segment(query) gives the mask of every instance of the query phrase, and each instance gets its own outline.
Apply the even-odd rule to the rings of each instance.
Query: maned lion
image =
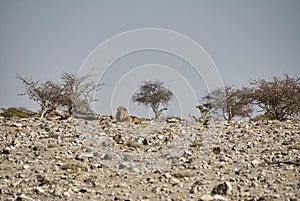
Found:
[[[122,106],[119,106],[117,110],[116,117],[117,121],[120,122],[133,123],[137,124],[141,124],[141,120],[138,117],[130,115],[129,114],[126,108]]]

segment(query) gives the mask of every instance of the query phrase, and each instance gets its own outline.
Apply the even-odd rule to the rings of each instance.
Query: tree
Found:
[[[188,116],[194,119],[199,122],[202,122],[203,124],[203,125],[207,126],[209,122],[210,116],[210,114],[212,107],[211,103],[204,103],[195,107],[199,110],[199,111],[201,115],[199,118],[198,118],[193,115],[188,114],[190,115]]]
[[[251,102],[259,107],[265,114],[267,116],[271,119],[276,120],[285,120],[290,117],[299,117],[300,111],[300,77],[291,77],[286,73],[283,78],[278,77],[274,77],[270,80],[261,79],[250,82],[250,86],[248,90],[248,97]]]
[[[206,110],[221,110],[223,116],[225,120],[231,120],[235,117],[249,117],[253,110],[250,103],[246,97],[245,94],[246,92],[242,89],[237,89],[230,86],[225,86],[224,90],[223,88],[218,88],[214,90],[213,91],[202,98],[203,99],[205,103],[197,107],[203,114],[203,109],[205,109],[204,113],[206,113],[210,112]],[[211,106],[209,107],[204,108],[202,107],[206,105]]]
[[[63,73],[61,79],[63,82],[67,92],[67,93],[64,94],[72,101],[69,101],[68,108],[71,114],[78,113],[86,114],[87,113],[91,112],[90,103],[96,100],[93,95],[103,84],[97,84],[89,79],[93,77],[93,75],[88,75],[78,76],[74,74],[67,73]]]
[[[89,104],[94,100],[92,93],[96,91],[102,84],[97,84],[92,81],[87,81],[92,75],[79,76],[72,74],[66,73],[62,73],[61,78],[61,83],[57,83],[52,81],[41,82],[39,81],[34,81],[30,78],[24,78],[17,74],[17,78],[21,80],[25,86],[26,92],[18,95],[26,95],[32,100],[40,104],[41,110],[41,118],[51,113],[54,113],[62,118],[65,118],[71,115],[75,112],[82,111],[82,106],[84,106],[86,111],[90,110]],[[68,111],[66,112],[60,111],[64,109]]]
[[[136,92],[132,98],[133,101],[139,103],[137,104],[142,104],[147,107],[151,107],[155,115],[156,120],[161,115],[164,110],[167,110],[167,108],[164,108],[159,109],[162,104],[165,107],[167,106],[173,95],[173,94],[170,90],[163,86],[164,83],[160,81],[144,81],[142,85],[139,88],[138,92]]]

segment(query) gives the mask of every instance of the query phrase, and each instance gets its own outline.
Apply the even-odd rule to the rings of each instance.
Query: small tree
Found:
[[[63,73],[61,79],[66,90],[65,96],[69,98],[72,101],[69,101],[67,106],[69,110],[70,114],[77,113],[86,113],[91,112],[90,103],[96,100],[93,95],[103,84],[97,84],[93,81],[88,80],[92,77],[92,75],[88,75],[78,76],[74,74],[67,73]]]
[[[139,88],[138,92],[136,92],[132,98],[133,101],[139,103],[137,104],[142,104],[147,107],[151,107],[155,115],[156,120],[161,115],[163,111],[167,109],[167,108],[163,108],[159,109],[162,104],[165,107],[167,106],[173,95],[173,94],[170,90],[163,86],[164,83],[160,81],[144,81],[142,85]]]
[[[230,86],[225,86],[224,90],[220,88],[214,90],[210,93],[202,98],[206,102],[203,105],[209,105],[211,110],[217,110],[221,109],[223,116],[225,120],[231,120],[235,117],[239,116],[240,117],[250,117],[250,115],[253,111],[249,101],[248,100],[245,95],[246,92],[242,89],[237,89]],[[201,104],[198,109],[200,110],[202,105]]]
[[[206,103],[202,104],[198,106],[195,107],[200,111],[201,115],[201,116],[200,118],[205,121],[206,120],[209,118],[209,114],[211,109],[212,109],[212,107],[211,103]]]
[[[51,81],[47,81],[43,83],[38,81],[34,81],[30,78],[24,78],[17,74],[17,78],[21,80],[25,86],[26,92],[18,95],[27,95],[31,99],[36,102],[40,104],[41,108],[41,117],[54,112],[55,113],[63,118],[72,115],[72,113],[78,111],[81,105],[85,105],[89,111],[89,103],[93,101],[92,92],[96,91],[102,84],[97,84],[92,81],[88,81],[91,75],[82,76],[78,76],[73,74],[66,73],[62,73],[61,79],[62,83],[58,83]],[[67,109],[67,114],[61,111],[61,109]]]
[[[270,80],[261,79],[252,81],[248,90],[248,97],[251,102],[259,107],[265,114],[267,116],[271,119],[278,120],[284,120],[290,117],[299,117],[300,111],[300,77],[291,77],[285,73],[284,78],[274,77]]]
[[[196,116],[188,114],[190,115],[188,116],[194,119],[199,122],[202,122],[203,124],[203,125],[207,126],[209,122],[211,109],[212,109],[212,105],[209,103],[204,103],[195,107],[199,110],[201,116],[198,119]]]

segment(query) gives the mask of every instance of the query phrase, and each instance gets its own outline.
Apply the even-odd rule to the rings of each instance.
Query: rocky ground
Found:
[[[300,121],[279,122],[275,121],[253,122],[239,121],[206,127],[197,122],[191,120],[187,121],[174,118],[156,122],[147,120],[140,125],[117,123],[110,115],[101,115],[98,120],[89,121],[78,119],[71,119],[60,121],[52,121],[37,118],[23,119],[0,119],[0,200],[246,200],[259,201],[282,200],[293,201],[300,200]]]

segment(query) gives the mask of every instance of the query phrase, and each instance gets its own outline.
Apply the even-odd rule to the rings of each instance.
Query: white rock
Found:
[[[124,183],[120,183],[116,186],[119,187],[124,188],[128,188],[128,184],[123,182]]]
[[[157,138],[161,140],[164,138],[164,135],[160,134],[156,136],[158,137]]]
[[[169,173],[166,173],[162,175],[166,178],[171,178],[173,176]]]
[[[185,150],[184,153],[189,156],[192,156],[192,152],[188,150]]]
[[[30,167],[31,166],[27,164],[23,166],[23,169],[29,169]]]
[[[35,188],[36,192],[37,192],[41,194],[45,193],[45,192],[42,188],[38,187]]]
[[[260,161],[255,159],[256,160],[254,160],[250,163],[254,166],[256,166],[262,163]]]
[[[136,173],[140,173],[140,170],[137,168],[133,168],[132,170]]]
[[[16,127],[22,127],[24,125],[20,123],[13,123],[12,125]]]
[[[27,200],[33,200],[33,199],[29,197],[24,194],[22,194],[18,197],[23,198]]]
[[[171,180],[170,178],[170,183],[173,184],[177,184],[181,181],[179,179],[173,178]]]
[[[66,197],[70,197],[70,193],[67,191],[62,194]]]
[[[231,183],[229,182],[224,182],[226,183],[228,188],[227,193],[227,194],[231,194],[232,192],[232,188],[233,190]]]
[[[209,195],[205,195],[201,197],[200,200],[203,201],[213,201],[216,200],[227,201],[229,200],[225,197],[220,195],[213,195],[215,196]]]
[[[169,123],[175,123],[180,122],[180,120],[176,118],[172,118],[165,120]]]

